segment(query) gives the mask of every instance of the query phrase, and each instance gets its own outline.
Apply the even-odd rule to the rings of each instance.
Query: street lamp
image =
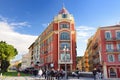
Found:
[[[65,80],[67,80],[67,55],[68,47],[67,49],[65,45],[64,47],[63,51],[64,49],[64,55],[65,53],[64,57],[65,67]]]

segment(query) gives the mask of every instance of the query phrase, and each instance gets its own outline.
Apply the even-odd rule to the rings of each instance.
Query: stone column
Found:
[[[105,62],[103,65],[103,78],[106,79],[108,78],[107,73],[108,75],[107,71],[107,67]]]

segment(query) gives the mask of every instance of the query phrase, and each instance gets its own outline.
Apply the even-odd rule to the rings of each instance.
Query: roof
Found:
[[[69,13],[65,7],[64,7],[60,10],[59,14],[69,14]]]

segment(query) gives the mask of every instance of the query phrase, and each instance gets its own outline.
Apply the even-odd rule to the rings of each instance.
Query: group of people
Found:
[[[93,72],[94,80],[102,80],[103,79],[103,75],[101,70],[99,69],[94,68]]]
[[[36,73],[35,76],[44,77],[46,78],[44,79],[51,80],[55,80],[52,78],[57,78],[55,79],[60,80],[60,78],[63,78],[65,74],[65,71],[62,69],[55,70],[54,68],[45,70],[39,69],[37,73],[36,71],[37,75]]]

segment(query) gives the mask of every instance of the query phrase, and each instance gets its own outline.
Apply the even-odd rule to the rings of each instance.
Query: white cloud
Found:
[[[77,30],[87,31],[91,30],[95,30],[95,28],[86,26],[81,26],[77,27]]]
[[[82,55],[83,57],[84,53],[84,52],[87,46],[87,42],[90,37],[95,33],[96,29],[97,28],[85,26],[78,26],[77,28],[76,26],[77,34],[77,55],[80,56]]]
[[[41,25],[45,28],[50,24],[48,23],[44,23]]]
[[[0,15],[0,21],[7,22],[8,19]]]
[[[28,53],[28,47],[34,42],[37,37],[37,36],[28,35],[24,34],[21,34],[13,30],[15,29],[13,27],[21,25],[20,26],[28,25],[24,22],[22,23],[23,22],[17,23],[12,24],[14,23],[8,23],[7,20],[4,19],[3,21],[1,18],[0,25],[0,41],[5,41],[9,44],[13,45],[18,51],[18,54],[21,55],[27,53]]]
[[[16,27],[24,27],[25,26],[30,27],[30,25],[26,22],[14,22],[9,24],[15,28]]]
[[[96,29],[96,28],[85,26],[80,26],[76,28],[77,32],[77,37],[78,39],[82,39],[85,38],[83,39],[88,38],[93,35]]]

